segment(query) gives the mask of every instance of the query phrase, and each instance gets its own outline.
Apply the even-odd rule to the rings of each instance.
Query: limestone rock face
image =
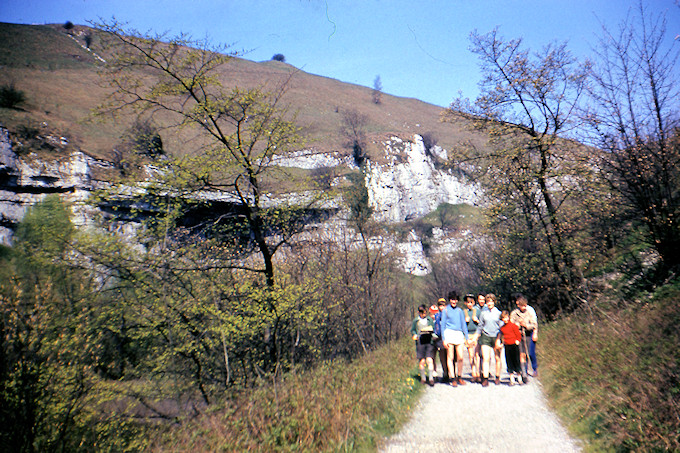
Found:
[[[446,151],[439,148],[426,152],[421,137],[416,135],[411,142],[394,137],[383,143],[384,155],[379,162],[367,161],[365,182],[375,221],[387,223],[398,223],[424,216],[433,211],[442,203],[478,203],[479,191],[477,187],[436,166],[435,158],[445,159]],[[74,223],[78,226],[92,225],[99,214],[98,209],[86,203],[91,190],[106,183],[92,179],[92,170],[96,167],[106,168],[110,163],[96,160],[79,151],[61,154],[62,157],[45,160],[33,155],[19,157],[14,153],[8,131],[0,127],[0,243],[9,244],[14,230],[30,206],[42,200],[47,194],[57,193],[71,204]],[[378,238],[383,248],[399,253],[404,271],[417,275],[424,275],[430,272],[430,266],[420,238],[412,230],[403,241],[393,237]],[[319,154],[307,150],[285,156],[274,156],[271,164],[309,169],[339,166],[358,168],[352,159],[334,154]],[[320,208],[329,212],[322,224],[312,227],[334,231],[347,225],[347,213],[338,199],[333,199]],[[449,237],[442,231],[437,231],[428,242],[432,253],[449,253],[460,247],[462,237]],[[141,225],[130,218],[117,218],[112,224],[118,233],[134,241],[134,231]],[[224,192],[214,193],[200,194],[201,199],[227,204],[233,201],[233,194]],[[286,199],[264,199],[264,205],[298,201],[310,195],[305,193],[288,194]],[[154,167],[148,166],[146,179],[153,179],[156,174]],[[133,190],[144,191],[139,187]]]
[[[0,127],[0,243],[10,244],[14,228],[23,218],[28,208],[41,200],[48,194],[58,193],[67,201],[73,203],[74,221],[75,225],[82,225],[88,222],[89,216],[82,202],[88,197],[92,187],[90,176],[90,169],[93,159],[79,151],[73,152],[64,157],[48,161],[40,159],[33,155],[29,155],[25,158],[20,158],[14,153],[8,131]]]
[[[377,164],[369,161],[366,184],[368,188],[369,202],[374,211],[375,220],[386,222],[401,222],[424,216],[433,211],[442,203],[458,204],[462,203],[475,204],[478,200],[478,189],[475,185],[461,180],[449,172],[437,169],[434,162],[426,151],[421,137],[416,135],[413,142],[404,141],[395,137],[384,143],[387,164]]]

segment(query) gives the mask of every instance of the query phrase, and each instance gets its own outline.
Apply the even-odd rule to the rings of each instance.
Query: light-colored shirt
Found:
[[[501,313],[499,309],[494,306],[494,308],[490,310],[482,310],[480,317],[480,322],[478,327],[478,331],[480,331],[486,335],[492,337],[496,337],[499,333],[502,322],[500,318]]]

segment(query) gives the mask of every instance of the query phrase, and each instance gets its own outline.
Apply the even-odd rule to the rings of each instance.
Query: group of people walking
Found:
[[[434,385],[435,356],[438,352],[442,370],[442,381],[455,387],[467,384],[463,378],[463,360],[466,350],[471,368],[471,381],[485,387],[489,385],[491,357],[495,357],[495,373],[493,379],[496,385],[500,384],[501,368],[501,351],[505,351],[507,371],[510,376],[509,385],[527,383],[529,373],[528,364],[530,360],[534,378],[538,375],[538,366],[535,353],[538,331],[537,314],[522,294],[513,297],[516,308],[511,311],[501,311],[496,307],[497,299],[494,294],[465,295],[463,302],[464,307],[459,307],[459,294],[452,290],[448,295],[448,301],[442,298],[429,308],[425,305],[421,305],[411,327],[411,333],[416,345],[416,353],[419,364],[421,382]]]

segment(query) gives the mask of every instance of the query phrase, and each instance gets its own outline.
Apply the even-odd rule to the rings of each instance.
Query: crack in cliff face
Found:
[[[18,194],[44,195],[51,194],[67,194],[76,192],[77,188],[75,187],[57,187],[44,185],[32,186],[26,186],[24,185],[20,186],[3,184],[0,179],[0,190],[11,192]]]

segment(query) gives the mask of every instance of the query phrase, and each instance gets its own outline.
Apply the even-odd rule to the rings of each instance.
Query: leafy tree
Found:
[[[285,62],[285,57],[283,54],[279,53],[276,53],[272,58],[273,61],[276,61]]]
[[[155,376],[177,375],[177,394],[196,392],[205,404],[211,403],[215,385],[229,385],[283,370],[291,363],[287,351],[290,325],[298,321],[282,302],[290,300],[277,281],[274,255],[306,224],[308,208],[317,202],[318,196],[289,198],[294,201],[275,203],[277,180],[291,177],[272,165],[274,155],[297,149],[304,143],[293,117],[283,103],[287,79],[275,92],[257,88],[225,88],[222,84],[223,68],[234,55],[181,35],[163,43],[164,36],[144,36],[133,30],[124,31],[116,23],[99,25],[109,56],[104,79],[114,88],[111,97],[98,110],[100,116],[131,109],[148,118],[162,118],[165,124],[180,126],[178,133],[189,134],[198,149],[161,161],[158,179],[144,186],[143,203],[152,214],[145,223],[146,235],[139,238],[149,249],[144,255],[121,252],[126,259],[117,259],[116,254],[100,254],[97,259],[125,291],[127,303],[152,329],[138,329],[135,341],[160,347],[164,355],[152,354],[149,373]],[[217,204],[229,206],[219,218],[203,219],[199,214]],[[179,219],[194,212],[201,221],[190,230],[180,227]]]
[[[96,437],[97,421],[92,419],[92,407],[86,407],[85,402],[91,397],[96,376],[93,369],[96,362],[97,328],[90,321],[94,316],[94,298],[81,272],[70,268],[65,264],[72,249],[69,245],[74,234],[67,207],[55,195],[47,197],[28,211],[18,228],[11,254],[3,260],[0,266],[0,407],[0,444],[9,451],[67,451],[79,448],[93,448]]]
[[[541,256],[539,269],[549,269],[549,275],[533,289],[537,294],[556,284],[565,291],[567,307],[573,302],[572,296],[579,287],[579,274],[576,264],[574,241],[582,224],[574,205],[588,185],[592,171],[587,164],[588,151],[565,138],[578,124],[575,113],[585,88],[589,65],[577,62],[567,50],[565,44],[551,44],[535,55],[523,49],[521,39],[505,40],[496,30],[482,35],[475,32],[471,35],[472,51],[479,56],[484,77],[480,84],[481,94],[473,104],[461,99],[454,102],[448,112],[450,119],[461,113],[471,118],[476,126],[489,132],[491,138],[488,148],[468,147],[466,169],[483,184],[486,197],[491,201],[488,212],[491,228],[496,232],[500,250],[514,250],[517,257]],[[511,265],[511,261],[501,260],[500,265]],[[512,278],[510,274],[503,272],[504,278]]]
[[[239,210],[234,219],[247,227],[249,237],[261,259],[262,267],[244,266],[249,270],[262,274],[270,288],[275,283],[274,254],[302,225],[292,217],[304,211],[281,207],[273,210],[264,208],[263,204],[274,153],[283,153],[301,146],[302,139],[293,117],[282,104],[286,84],[273,93],[258,89],[225,89],[221,82],[221,69],[235,54],[224,54],[225,49],[212,47],[205,41],[194,41],[182,35],[162,43],[163,36],[145,36],[134,30],[124,30],[116,23],[99,25],[105,39],[105,44],[112,55],[107,61],[106,81],[115,89],[108,101],[99,108],[98,114],[114,113],[124,109],[132,109],[152,115],[164,115],[179,126],[194,129],[203,140],[204,147],[201,152],[169,160],[162,168],[158,192],[167,194],[168,189],[173,191],[175,200],[200,192],[223,191],[234,193]],[[269,235],[270,227],[275,226],[277,235]],[[180,212],[170,208],[168,212]],[[281,222],[284,216],[289,222]]]
[[[126,132],[124,136],[125,143],[125,147],[136,153],[152,157],[157,157],[164,154],[163,143],[157,127],[149,120],[145,120],[137,119]]]
[[[600,163],[601,173],[622,202],[617,217],[624,224],[643,225],[647,243],[656,250],[661,258],[662,275],[680,267],[680,165],[679,109],[680,89],[677,64],[680,53],[666,34],[666,16],[650,17],[640,3],[636,15],[625,20],[615,32],[604,28],[596,53],[598,58],[590,93],[593,103],[587,118],[597,134],[595,143],[604,150]]]

